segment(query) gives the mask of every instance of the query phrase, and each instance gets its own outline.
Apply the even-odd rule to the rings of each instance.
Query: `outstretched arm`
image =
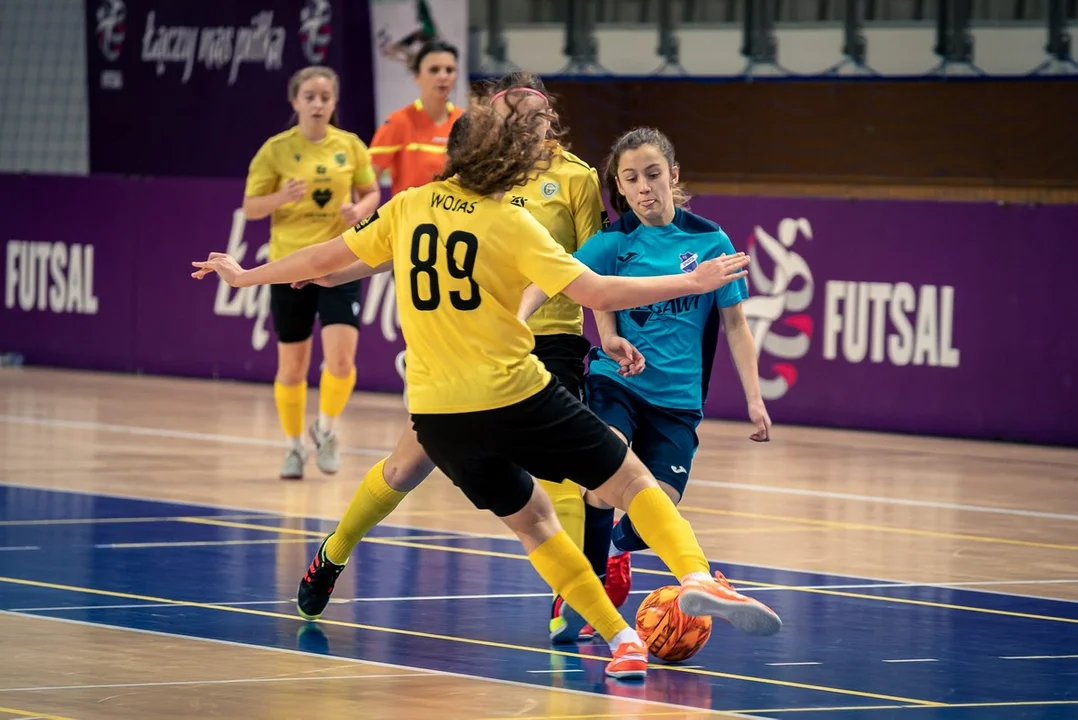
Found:
[[[246,271],[230,256],[224,253],[211,253],[206,261],[192,261],[192,266],[198,269],[191,276],[200,280],[210,273],[217,273],[223,281],[233,287],[245,287],[272,284],[285,284],[324,276],[352,265],[357,258],[341,235],[332,240],[305,248],[280,259]]]

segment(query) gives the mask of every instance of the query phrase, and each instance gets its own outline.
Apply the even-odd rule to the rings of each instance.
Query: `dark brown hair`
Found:
[[[454,124],[447,142],[447,161],[444,172],[437,178],[441,180],[456,176],[462,186],[478,195],[489,195],[525,185],[550,166],[551,149],[538,132],[538,117],[528,118],[528,122],[521,122],[512,109],[507,117],[503,117],[487,104],[467,110]]]
[[[616,178],[621,155],[627,151],[650,145],[660,152],[668,163],[668,169],[672,174],[675,168],[679,167],[675,157],[674,146],[667,136],[657,129],[649,127],[639,127],[623,134],[614,143],[604,165],[603,176],[610,198],[611,204],[619,216],[632,211],[626,199],[618,190]],[[689,193],[682,188],[678,182],[672,182],[672,193],[675,206],[686,207],[690,198]]]
[[[335,97],[339,103],[340,94],[338,74],[332,69],[324,66],[308,66],[298,71],[292,75],[288,83],[288,98],[290,102],[295,100],[298,96],[300,88],[305,81],[316,77],[321,77],[329,80],[333,88]],[[339,127],[339,120],[337,106],[329,118],[329,124]],[[291,124],[295,124],[298,118],[296,113],[292,114]]]
[[[538,75],[524,71],[516,71],[507,74],[493,81],[488,82],[481,86],[478,93],[485,104],[489,104],[495,95],[504,92],[506,104],[519,103],[524,96],[517,94],[514,98],[513,90],[522,89],[533,90],[543,94],[547,101],[550,126],[546,139],[556,141],[568,150],[568,145],[564,139],[569,130],[562,126],[556,108],[557,99],[551,95]]]
[[[457,48],[453,45],[443,40],[437,39],[433,39],[425,42],[416,53],[409,66],[414,75],[418,75],[420,71],[422,61],[428,55],[434,53],[448,53],[452,55],[455,61],[459,60],[459,53]]]

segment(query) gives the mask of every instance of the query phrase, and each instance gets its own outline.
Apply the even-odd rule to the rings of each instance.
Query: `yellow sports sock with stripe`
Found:
[[[539,479],[540,486],[546,491],[552,502],[557,517],[563,528],[577,547],[583,549],[584,539],[584,502],[580,486],[568,479],[558,483]]]
[[[279,418],[282,429],[287,437],[291,439],[296,439],[301,437],[303,433],[304,418],[306,407],[307,383],[303,382],[297,385],[284,385],[275,381],[274,386],[274,395]]]
[[[662,560],[680,581],[690,574],[703,573],[705,577],[710,575],[710,567],[690,525],[680,514],[674,504],[662,489],[656,486],[647,488],[639,493],[630,501],[627,512],[637,533]]]
[[[573,542],[565,531],[561,530],[530,553],[529,559],[543,580],[575,610],[581,614],[608,643],[621,631],[628,629],[628,625],[611,602],[604,589],[581,550]]]
[[[387,458],[378,462],[367,472],[337,527],[326,543],[325,553],[328,559],[335,564],[341,565],[346,563],[354,548],[369,531],[392,512],[408,493],[392,489],[386,482],[384,476],[384,465]]]
[[[323,368],[320,379],[320,426],[323,431],[327,432],[332,429],[333,420],[337,418],[343,412],[355,386],[356,372],[354,366],[347,377],[338,377],[329,372],[328,368]]]

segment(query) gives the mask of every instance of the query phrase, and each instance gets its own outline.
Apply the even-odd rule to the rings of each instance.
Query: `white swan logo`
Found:
[[[785,218],[779,222],[775,238],[758,225],[748,240],[748,253],[752,259],[749,269],[749,279],[754,295],[744,303],[744,310],[760,356],[768,356],[774,360],[766,370],[764,364],[760,364],[760,382],[762,396],[769,401],[783,397],[798,380],[798,372],[794,362],[804,357],[810,348],[813,331],[813,319],[805,312],[813,298],[814,284],[811,270],[803,257],[792,249],[800,236],[810,242],[813,237],[811,223],[805,218]],[[759,261],[765,256],[774,268],[770,278]]]
[[[330,22],[332,17],[332,9],[328,0],[309,0],[300,13],[300,36],[302,49],[308,61],[312,63],[320,63],[325,60],[331,39],[332,29]]]
[[[96,12],[96,35],[99,48],[106,59],[112,63],[120,57],[126,33],[126,8],[123,0],[103,0]]]

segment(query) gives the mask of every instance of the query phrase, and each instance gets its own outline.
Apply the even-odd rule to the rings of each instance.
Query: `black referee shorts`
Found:
[[[500,409],[454,414],[412,414],[413,425],[420,443],[430,458],[468,498],[478,509],[488,509],[501,518],[521,511],[531,498],[534,478],[567,478],[588,489],[597,489],[620,468],[628,451],[626,445],[593,413],[555,378],[542,391],[523,401]]]
[[[311,284],[297,290],[286,284],[275,284],[270,286],[271,315],[278,341],[282,343],[295,343],[305,341],[312,336],[316,316],[323,327],[338,324],[359,328],[360,299],[359,294],[361,284],[359,280],[330,288]]]
[[[583,400],[585,393],[585,366],[584,361],[592,346],[588,339],[580,335],[561,333],[557,334],[535,336],[535,346],[533,353],[573,396]]]

